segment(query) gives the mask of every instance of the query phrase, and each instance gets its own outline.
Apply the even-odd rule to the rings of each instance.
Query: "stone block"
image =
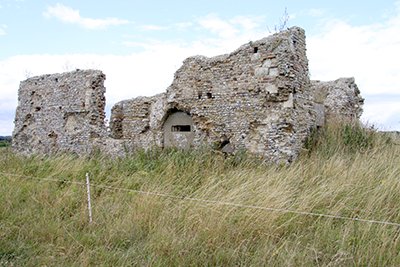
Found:
[[[269,76],[274,77],[279,76],[279,72],[278,68],[270,68],[269,71]]]
[[[269,71],[269,68],[262,67],[260,68],[255,69],[255,75],[258,76],[264,76],[268,75]]]

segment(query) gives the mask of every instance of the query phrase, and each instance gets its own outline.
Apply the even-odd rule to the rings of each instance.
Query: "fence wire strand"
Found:
[[[108,189],[114,190],[127,191],[137,193],[177,199],[184,200],[201,202],[215,204],[231,206],[247,208],[288,213],[303,215],[322,217],[339,219],[356,221],[388,225],[396,226],[400,226],[400,223],[395,223],[382,221],[363,219],[332,215],[315,213],[282,209],[249,205],[227,202],[194,198],[181,196],[177,196],[161,193],[152,192],[148,191],[143,191],[131,189],[114,187],[110,186],[94,184],[88,184],[91,186]],[[4,173],[0,172],[1,175],[13,176],[18,177],[49,181],[55,182],[75,184],[82,185],[87,185],[86,183],[48,178],[41,178],[37,177],[13,174]]]

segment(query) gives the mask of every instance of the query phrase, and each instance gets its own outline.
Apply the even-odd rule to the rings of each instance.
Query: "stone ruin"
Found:
[[[118,102],[112,108],[109,129],[105,124],[105,76],[100,70],[77,70],[73,72],[33,77],[21,82],[13,134],[13,148],[18,152],[52,154],[63,151],[86,154],[98,149],[117,156],[142,148],[158,147],[163,148],[173,147],[180,148],[211,146],[224,152],[234,153],[240,149],[267,158],[272,161],[291,161],[298,155],[311,128],[323,126],[329,118],[338,115],[358,119],[362,113],[363,100],[353,78],[343,78],[330,82],[310,81],[304,30],[296,26],[257,41],[247,43],[231,53],[210,58],[202,56],[188,57],[176,72],[172,83],[165,92],[151,97],[139,97]]]

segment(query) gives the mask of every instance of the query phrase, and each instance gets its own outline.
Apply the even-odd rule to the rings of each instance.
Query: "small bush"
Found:
[[[309,155],[314,152],[317,152],[322,155],[331,156],[337,153],[344,153],[350,155],[358,153],[364,153],[366,150],[377,147],[385,147],[390,144],[393,144],[392,139],[387,137],[383,133],[379,133],[373,125],[366,125],[356,120],[350,120],[341,118],[343,119],[331,120],[324,128],[311,128],[309,135],[305,141],[304,147],[305,147]]]

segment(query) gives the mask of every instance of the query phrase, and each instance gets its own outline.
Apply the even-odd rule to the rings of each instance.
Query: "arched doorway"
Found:
[[[193,124],[193,120],[190,115],[189,115],[184,112],[178,111],[179,112],[172,113],[166,120],[164,124],[164,148],[173,147],[180,148],[182,149],[189,148],[194,138]]]

